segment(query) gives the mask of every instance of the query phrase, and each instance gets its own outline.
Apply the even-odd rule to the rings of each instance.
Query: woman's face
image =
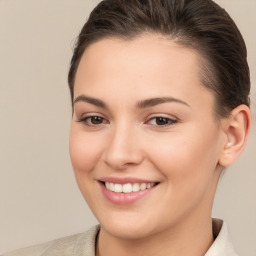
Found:
[[[194,50],[182,47],[171,41],[152,35],[144,35],[130,41],[115,38],[102,40],[89,46],[86,50],[78,67],[74,89],[74,111],[70,135],[70,149],[71,159],[78,185],[86,201],[106,232],[115,236],[125,238],[140,238],[210,217],[213,198],[221,169],[218,164],[225,137],[221,122],[217,122],[214,113],[214,95],[202,85],[200,78],[199,57]]]

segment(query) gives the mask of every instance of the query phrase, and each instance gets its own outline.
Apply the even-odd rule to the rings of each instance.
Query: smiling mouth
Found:
[[[159,184],[157,182],[153,183],[132,183],[120,184],[108,182],[104,182],[105,187],[109,190],[116,193],[129,193],[141,191],[149,189]]]

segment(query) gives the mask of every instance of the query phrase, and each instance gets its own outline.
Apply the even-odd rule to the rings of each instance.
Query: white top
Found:
[[[22,249],[12,252],[1,255],[4,256],[95,256],[95,248],[97,235],[100,229],[100,225],[93,227],[84,233],[71,236],[52,241],[47,243],[26,248]],[[235,252],[233,248],[227,228],[226,224],[221,220],[217,219],[213,219],[213,232],[215,239],[214,243],[212,245],[209,249],[205,256],[238,256]]]

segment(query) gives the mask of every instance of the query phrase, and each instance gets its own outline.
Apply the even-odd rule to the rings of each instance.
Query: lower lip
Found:
[[[103,194],[111,203],[116,204],[124,205],[127,204],[131,204],[143,198],[153,191],[154,190],[156,186],[154,186],[148,189],[142,190],[136,192],[126,193],[118,193],[108,190],[105,186],[105,185],[100,182],[100,186],[102,190]]]

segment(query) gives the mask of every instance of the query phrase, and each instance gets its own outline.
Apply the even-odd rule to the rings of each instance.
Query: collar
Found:
[[[225,222],[219,219],[212,219],[213,233],[215,240],[214,242],[205,255],[206,256],[238,256],[235,251],[232,244],[228,230]]]
[[[238,256],[235,251],[231,242],[230,236],[225,222],[219,219],[212,219],[213,233],[215,238],[214,242],[205,255],[206,256]],[[95,256],[95,251],[97,236],[99,232],[100,228],[100,225],[96,225],[98,226],[95,226],[90,229],[77,239],[76,244],[74,250],[74,255],[77,256]]]

